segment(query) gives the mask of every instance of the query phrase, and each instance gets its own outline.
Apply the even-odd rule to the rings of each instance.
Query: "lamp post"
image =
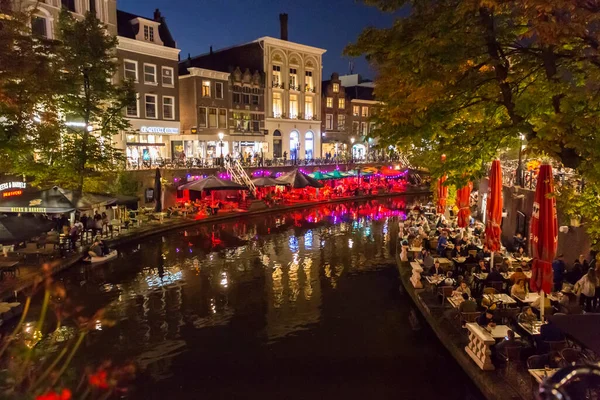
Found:
[[[518,164],[516,172],[516,184],[521,187],[524,187],[523,176],[522,154],[524,148],[523,141],[525,137],[521,132],[519,135],[520,140],[519,147],[518,160]]]
[[[351,139],[350,137],[351,145],[350,151],[351,155],[351,163],[355,162],[354,161],[354,150],[353,146],[355,141],[355,139],[353,136]]]
[[[218,135],[219,139],[220,155],[220,161],[222,167],[223,165],[223,161],[222,163],[223,157],[223,142],[224,134],[223,132],[219,132]]]

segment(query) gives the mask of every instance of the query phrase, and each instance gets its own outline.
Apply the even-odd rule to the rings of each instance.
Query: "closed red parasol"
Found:
[[[539,169],[531,222],[530,237],[530,244],[533,258],[532,277],[530,283],[531,290],[537,291],[541,290],[546,293],[550,293],[552,289],[553,277],[552,262],[556,254],[558,238],[558,225],[556,207],[556,201],[554,197],[554,188],[552,170],[551,165],[543,164]]]
[[[491,167],[489,178],[489,184],[487,200],[486,222],[485,235],[485,242],[491,252],[498,252],[501,248],[501,228],[503,203],[502,190],[502,174],[500,162],[499,160],[494,160]]]
[[[437,214],[444,214],[446,209],[446,205],[448,193],[448,188],[445,184],[446,179],[446,175],[445,175],[438,179],[437,184]]]
[[[457,223],[460,228],[464,228],[468,226],[471,213],[470,208],[470,196],[472,189],[472,184],[470,181],[468,184],[457,191],[457,205],[459,209],[458,215],[458,219]]]

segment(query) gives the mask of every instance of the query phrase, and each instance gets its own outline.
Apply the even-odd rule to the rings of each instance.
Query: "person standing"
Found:
[[[287,153],[285,150],[283,153],[283,162],[285,166],[287,159]]]
[[[554,291],[557,292],[561,290],[566,270],[566,265],[564,261],[564,256],[561,254],[552,262]]]
[[[596,291],[596,286],[598,286],[597,277],[594,268],[589,268],[587,274],[582,277],[575,285],[576,292],[580,297],[580,304],[586,312],[591,312],[593,308],[594,299]]]

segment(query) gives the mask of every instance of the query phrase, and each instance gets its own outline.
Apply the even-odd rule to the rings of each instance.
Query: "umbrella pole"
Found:
[[[492,250],[490,258],[490,273],[492,269],[494,264],[494,253]]]
[[[541,290],[540,295],[540,320],[543,324],[544,319],[545,307],[545,294],[544,290]]]

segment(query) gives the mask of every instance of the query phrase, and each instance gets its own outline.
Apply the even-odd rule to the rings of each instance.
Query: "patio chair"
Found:
[[[587,357],[580,350],[572,348],[566,348],[562,350],[561,349],[560,353],[564,366],[572,365],[586,361],[587,361]]]
[[[522,311],[518,308],[499,308],[498,312],[503,324],[507,326],[510,321],[514,321],[520,313]]]
[[[497,290],[495,288],[491,287],[486,287],[487,288],[484,288],[483,292],[484,296],[486,294],[498,294]]]
[[[450,297],[453,295],[454,287],[452,286],[441,286],[443,287],[438,287],[437,293],[441,296],[441,300],[443,306],[444,304],[445,298]]]
[[[461,321],[465,323],[475,323],[477,319],[481,314],[480,312],[463,312],[459,314],[461,315]]]

